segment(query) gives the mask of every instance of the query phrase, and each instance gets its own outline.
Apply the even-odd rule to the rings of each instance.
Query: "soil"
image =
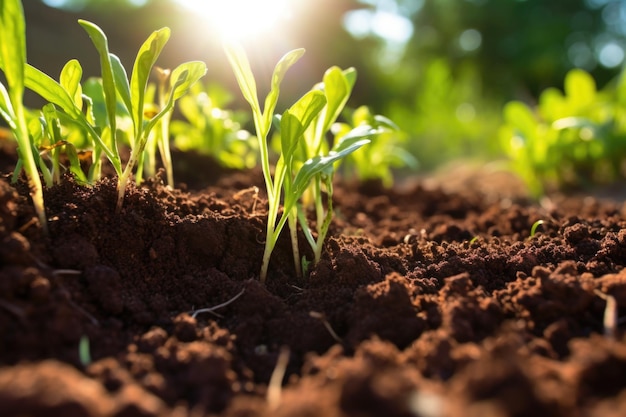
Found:
[[[390,191],[374,181],[360,184],[337,182],[334,199],[337,212],[322,259],[302,280],[295,277],[288,238],[280,241],[273,256],[266,285],[259,283],[266,205],[260,172],[224,172],[202,159],[200,168],[178,171],[187,183],[172,191],[158,177],[128,191],[121,215],[114,214],[115,180],[106,179],[89,189],[68,179],[46,191],[50,236],[43,236],[23,184],[11,185],[7,174],[0,182],[0,416],[103,416],[207,416],[396,416],[400,417],[511,416],[626,416],[626,344],[619,319],[626,311],[626,206],[621,202],[588,197],[554,196],[538,205],[517,192],[519,186],[505,177],[484,176],[466,181],[420,180],[406,182]],[[2,172],[9,173],[15,160],[3,153]],[[533,237],[529,235],[536,220],[545,220]]]

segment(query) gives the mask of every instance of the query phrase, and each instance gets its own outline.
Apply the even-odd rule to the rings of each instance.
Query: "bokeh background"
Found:
[[[283,94],[284,103],[292,100],[320,80],[325,69],[332,65],[356,67],[360,76],[351,102],[355,105],[365,104],[395,121],[407,136],[407,148],[418,157],[421,170],[430,170],[454,158],[493,160],[502,154],[497,135],[504,104],[513,99],[533,103],[544,88],[562,86],[566,71],[576,67],[590,72],[601,89],[621,72],[626,52],[626,0],[293,0],[275,9],[280,16],[264,34],[245,41],[258,79],[268,82],[274,63],[288,50],[303,46],[308,52],[288,76]],[[130,68],[140,45],[153,30],[165,26],[172,28],[172,37],[159,62],[161,67],[173,67],[185,60],[204,60],[210,68],[206,78],[237,93],[237,87],[220,44],[220,37],[210,19],[192,6],[209,1],[162,0],[24,0],[27,28],[28,61],[51,75],[56,75],[70,58],[78,58],[84,66],[86,76],[99,74],[97,55],[87,36],[75,21],[80,18],[90,20],[102,27],[109,38],[110,50],[120,56],[126,67]]]

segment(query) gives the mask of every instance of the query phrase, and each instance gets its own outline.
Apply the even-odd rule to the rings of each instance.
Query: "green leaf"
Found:
[[[61,108],[69,115],[78,119],[82,116],[79,108],[78,110],[73,99],[63,87],[63,86],[43,72],[27,64],[25,67],[25,86],[36,93],[49,102],[54,104]]]
[[[401,131],[400,127],[387,117],[380,115],[375,115],[374,118],[375,123],[377,127],[381,127],[389,129],[395,131]]]
[[[5,87],[1,82],[0,85],[0,116],[3,117],[8,124],[11,129],[15,129],[17,128],[15,120],[15,112],[12,106],[8,92]]]
[[[177,100],[187,93],[191,86],[206,74],[207,70],[206,63],[199,61],[192,61],[181,64],[173,70],[170,78],[173,100]]]
[[[130,82],[131,100],[131,114],[135,124],[136,136],[140,136],[140,133],[143,128],[143,119],[145,92],[151,71],[157,59],[170,37],[170,29],[166,27],[153,32],[143,44],[138,53],[134,64]]]
[[[65,152],[70,162],[70,171],[75,177],[79,182],[85,183],[89,183],[89,181],[85,174],[82,170],[79,157],[76,148],[73,144],[69,142],[65,144]]]
[[[595,81],[591,75],[585,71],[580,69],[574,69],[569,71],[565,79],[565,91],[568,98],[572,104],[578,109],[587,107],[594,102],[597,91]]]
[[[288,70],[304,55],[305,50],[301,48],[290,51],[283,56],[276,65],[273,72],[270,91],[266,97],[265,104],[263,111],[264,125],[269,130],[276,105],[277,104],[280,92],[280,86]]]
[[[154,127],[159,120],[173,108],[174,101],[186,94],[192,85],[205,75],[206,71],[206,66],[203,62],[197,61],[191,61],[180,65],[172,71],[171,78],[172,86],[165,106],[150,121],[146,127],[142,137],[145,139],[141,141],[139,147],[140,151],[143,151],[148,134]]]
[[[42,111],[44,117],[47,134],[50,140],[50,144],[53,144],[57,142],[62,140],[61,129],[59,118],[57,114],[57,110],[53,103],[49,103],[43,106]]]
[[[261,114],[261,111],[258,99],[256,83],[254,76],[250,67],[249,61],[243,48],[238,42],[229,42],[224,44],[224,49],[244,98],[250,105],[255,113]]]
[[[341,152],[332,152],[327,155],[313,157],[306,161],[294,179],[294,183],[293,196],[299,196],[303,194],[310,181],[314,176],[323,172],[327,173],[332,172],[333,164],[338,161],[367,144],[370,143],[370,139],[359,139],[342,149]]]
[[[121,99],[127,110],[128,114],[130,114],[132,109],[132,103],[129,82],[128,78],[127,73],[119,58],[113,54],[109,54],[113,72],[113,76],[115,81],[115,85],[118,93]]]
[[[346,80],[348,83],[350,90],[352,90],[356,82],[357,76],[357,72],[355,68],[351,67],[343,71],[344,76]]]
[[[326,104],[326,97],[320,90],[311,90],[303,96],[283,114],[280,120],[280,125],[281,145],[283,154],[288,158],[292,156],[299,140],[311,123],[324,107]]]
[[[323,172],[327,173],[332,172],[333,164],[365,145],[371,142],[370,138],[378,133],[378,131],[369,126],[363,125],[352,130],[351,132],[344,136],[328,155],[320,156],[316,156],[306,161],[295,177],[292,195],[296,198],[303,194],[309,183],[314,176]]]
[[[559,119],[552,123],[552,127],[556,130],[574,129],[587,128],[591,129],[592,131],[596,131],[597,125],[587,118],[583,117],[573,117],[566,117]]]
[[[355,143],[359,142],[366,138],[368,143],[371,138],[381,133],[381,131],[368,125],[361,125],[356,127],[349,132],[340,139],[335,145],[330,152],[343,153],[347,149],[352,149]],[[353,149],[350,153],[357,149]],[[362,143],[359,147],[363,146]]]
[[[327,105],[322,130],[324,132],[328,131],[333,123],[337,120],[349,98],[352,90],[352,86],[356,78],[356,71],[353,71],[349,74],[354,74],[352,85],[348,80],[344,72],[339,67],[331,67],[325,72],[323,80],[323,87],[327,101]]]
[[[23,12],[22,4],[20,0],[0,0],[0,68],[4,73],[9,87],[9,91],[14,100],[18,99],[21,101],[24,88],[24,67],[26,59],[25,22]]]
[[[87,118],[90,122],[92,124],[102,129],[108,124],[107,113],[102,82],[101,78],[91,77],[83,83],[83,91],[85,95],[86,109]]]
[[[78,60],[73,59],[66,63],[61,72],[59,80],[61,86],[65,89],[69,96],[73,98],[76,108],[82,108],[82,89],[80,84],[83,72],[82,67]]]
[[[95,24],[84,20],[78,20],[79,23],[89,35],[100,57],[100,61],[102,81],[108,118],[112,131],[116,132],[116,110],[117,102],[115,80],[113,74],[113,70],[108,47],[108,41],[106,36],[102,30]]]
[[[539,98],[539,103],[537,107],[537,110],[541,117],[547,122],[553,122],[561,118],[566,117],[571,115],[571,107],[559,89],[553,88],[548,88],[542,92]]]

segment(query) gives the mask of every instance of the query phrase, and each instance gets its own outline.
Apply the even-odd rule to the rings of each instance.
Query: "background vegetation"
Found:
[[[396,122],[405,133],[408,149],[418,158],[422,170],[430,170],[455,157],[489,160],[505,155],[499,130],[503,123],[503,107],[513,99],[534,106],[544,89],[551,87],[563,88],[566,73],[574,67],[589,71],[600,90],[620,73],[626,48],[626,0],[316,0],[302,3],[273,35],[258,41],[251,59],[260,77],[268,78],[274,62],[287,50],[303,46],[308,52],[291,74],[298,84],[286,82],[283,97],[287,102],[321,78],[324,70],[332,65],[357,67],[359,78],[352,97],[352,102],[368,104],[375,113],[384,114]],[[77,56],[85,63],[85,75],[97,75],[98,60],[76,21],[80,17],[96,22],[108,35],[112,50],[118,51],[123,63],[130,63],[135,52],[148,33],[161,26],[172,27],[171,46],[165,51],[160,64],[165,66],[192,59],[204,60],[209,65],[207,79],[236,91],[236,86],[216,36],[202,19],[169,0],[45,0],[25,0],[24,4],[27,22],[28,61],[50,74],[58,74],[64,62]],[[244,108],[243,103],[230,103],[234,107]]]

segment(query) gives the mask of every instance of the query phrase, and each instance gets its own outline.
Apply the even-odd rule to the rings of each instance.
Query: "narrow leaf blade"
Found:
[[[170,29],[166,27],[153,32],[142,45],[138,53],[134,64],[130,82],[131,102],[131,113],[136,129],[136,133],[139,133],[143,127],[143,117],[145,92],[151,71],[157,59],[170,37]]]
[[[20,0],[4,0],[0,2],[0,68],[4,72],[9,88],[9,92],[15,99],[19,97],[20,101],[24,90],[24,67],[26,59],[25,22],[23,12],[22,4]]]
[[[273,72],[270,92],[267,95],[263,111],[263,117],[265,125],[269,128],[280,93],[280,86],[288,70],[304,55],[305,50],[301,48],[290,51],[283,56],[276,65]]]
[[[79,20],[78,22],[88,34],[99,54],[103,87],[108,118],[112,131],[115,132],[116,128],[116,118],[115,120],[117,102],[115,80],[113,75],[113,71],[108,48],[108,40],[101,28],[91,22],[83,20]]]
[[[132,106],[130,87],[126,70],[120,60],[117,56],[113,54],[109,54],[113,72],[113,76],[115,81],[115,85],[118,93],[128,112],[130,114]]]
[[[297,174],[294,180],[294,185],[293,192],[294,196],[298,196],[302,195],[313,177],[318,174],[331,171],[334,163],[344,158],[351,153],[357,150],[363,146],[371,142],[371,140],[366,138],[355,138],[343,145],[339,151],[331,151],[328,155],[320,156],[316,156],[307,160]]]
[[[233,42],[224,43],[224,49],[237,81],[244,98],[250,105],[254,112],[260,113],[260,106],[259,104],[255,79],[251,69],[249,61],[243,48],[239,43]]]

